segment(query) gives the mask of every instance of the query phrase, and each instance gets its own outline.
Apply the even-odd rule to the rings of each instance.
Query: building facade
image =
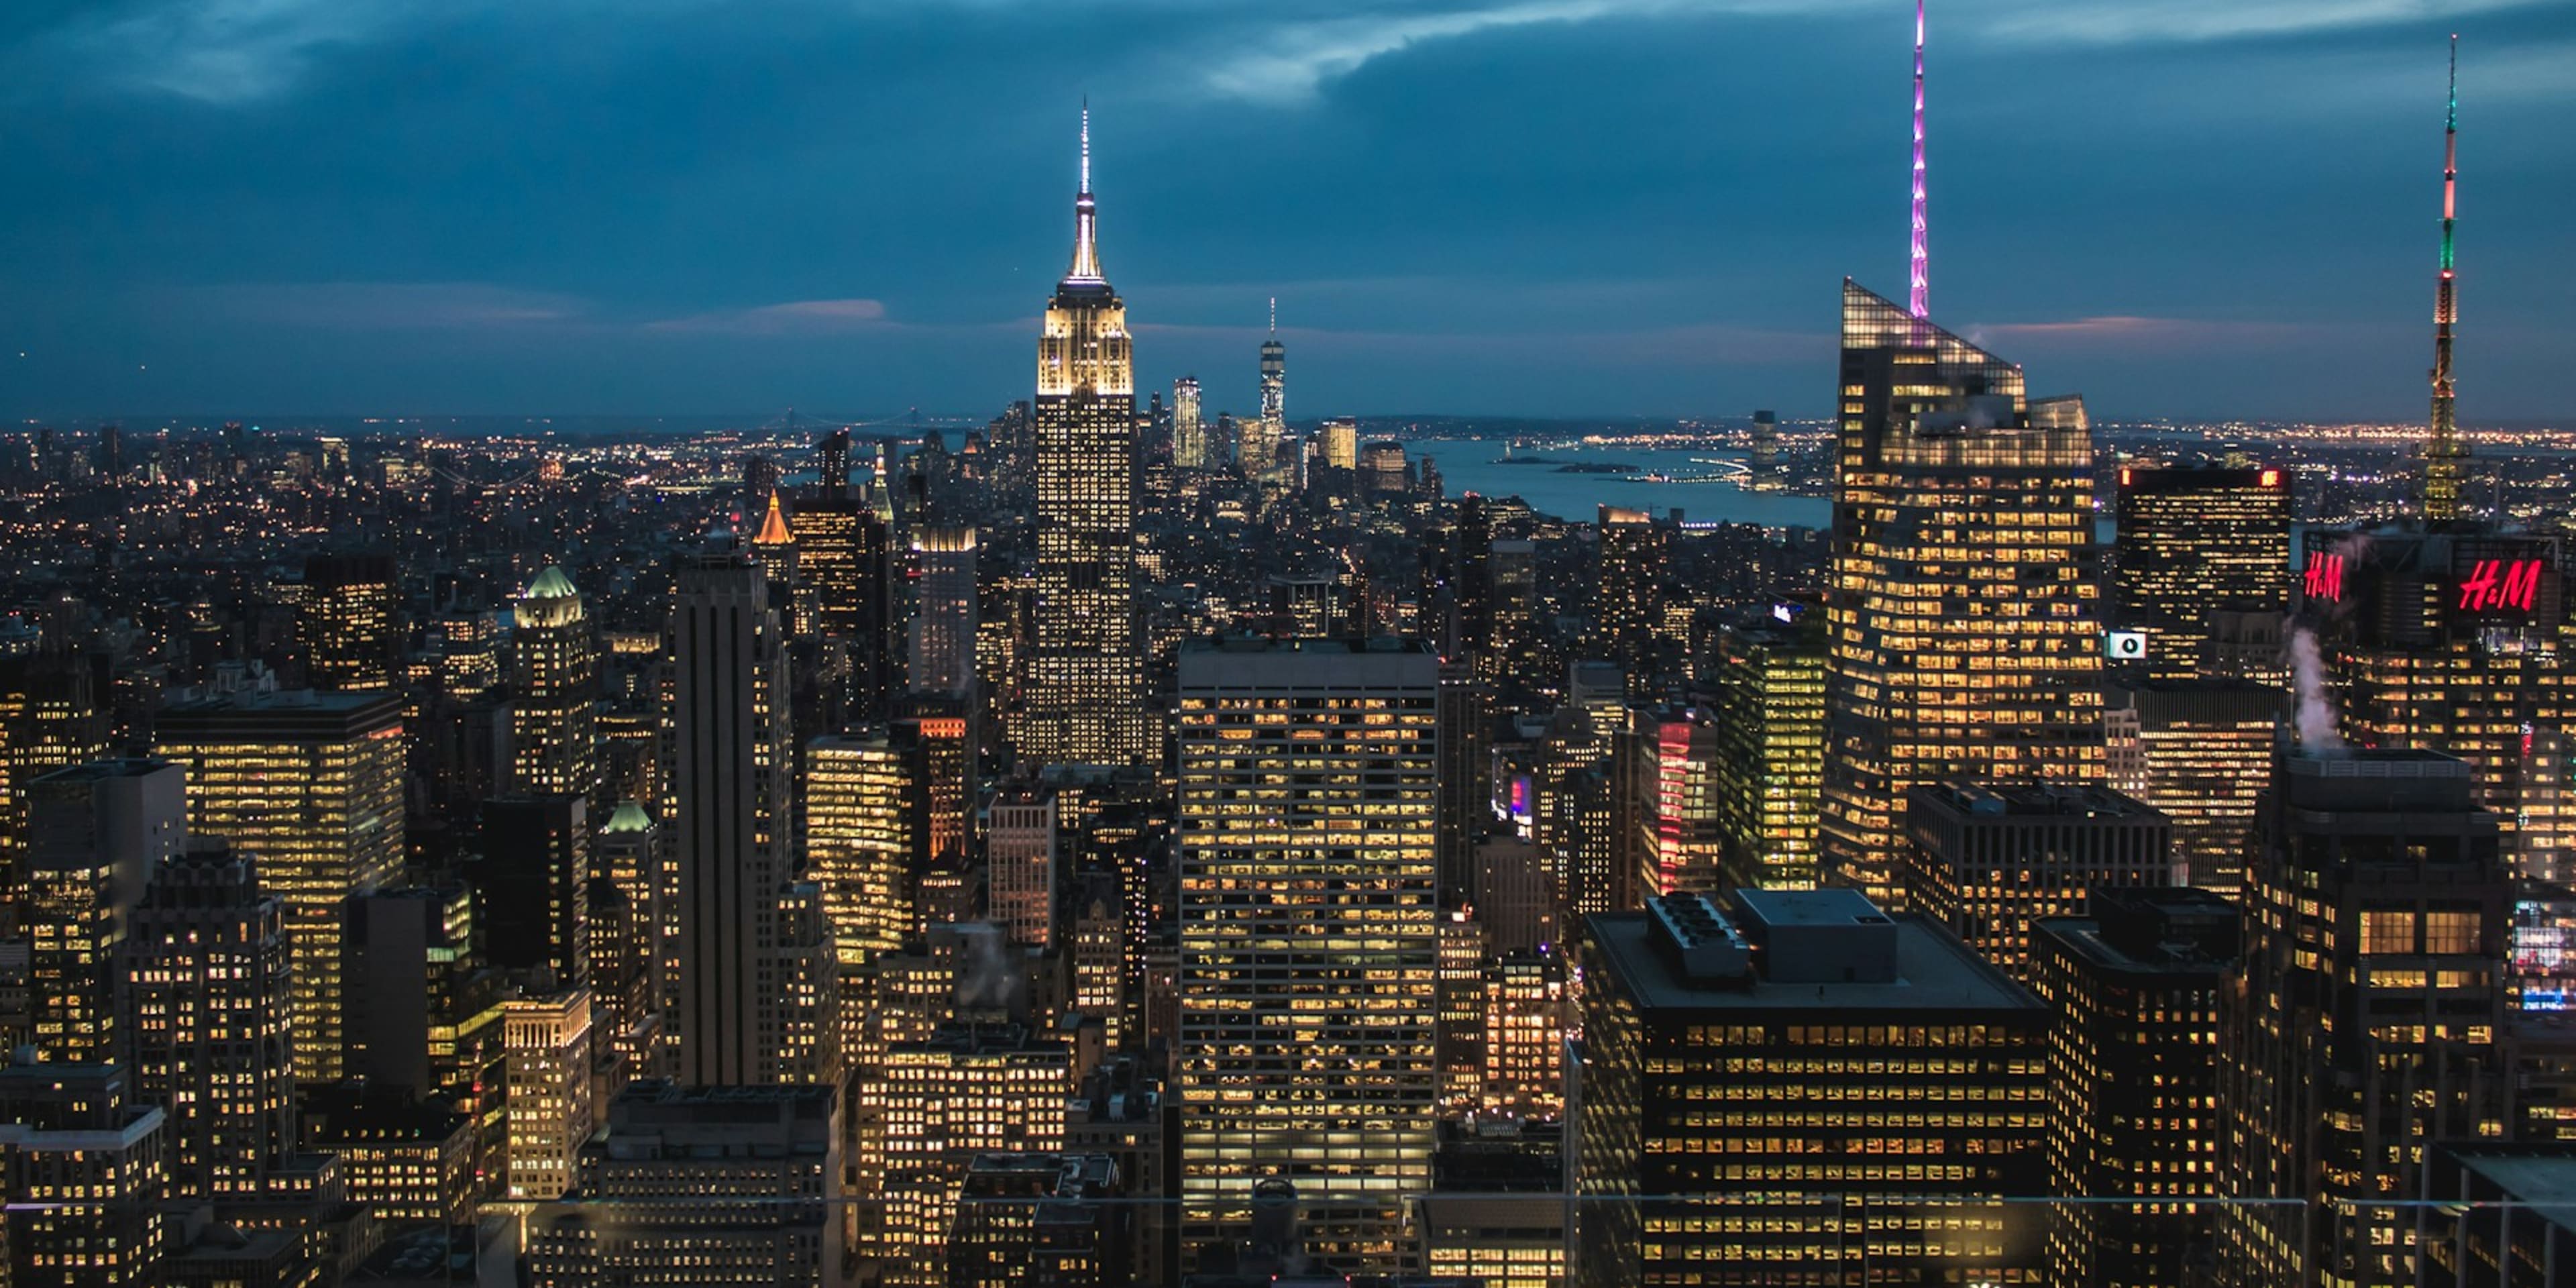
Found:
[[[1239,1226],[1257,1180],[1287,1175],[1308,1198],[1309,1246],[1344,1268],[1397,1270],[1403,1246],[1401,1196],[1427,1184],[1435,1130],[1438,934],[1432,822],[1436,811],[1438,658],[1418,642],[1230,641],[1186,645],[1180,661],[1179,1193],[1192,1244]]]

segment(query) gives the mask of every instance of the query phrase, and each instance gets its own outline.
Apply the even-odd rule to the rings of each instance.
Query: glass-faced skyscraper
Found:
[[[1913,786],[1946,778],[2099,777],[2105,760],[2101,694],[2102,636],[2089,426],[2080,399],[2027,400],[2021,370],[1846,279],[1829,620],[1830,642],[1821,850],[1825,880],[1862,887],[1874,900],[1902,902],[1893,867],[1902,839],[1904,794]]]
[[[1086,113],[1073,261],[1046,310],[1038,353],[1035,440],[1037,578],[1032,655],[1029,660],[1019,752],[1039,762],[1117,764],[1149,753],[1142,705],[1143,665],[1134,615],[1136,462],[1132,355],[1123,302],[1103,276],[1097,252]]]

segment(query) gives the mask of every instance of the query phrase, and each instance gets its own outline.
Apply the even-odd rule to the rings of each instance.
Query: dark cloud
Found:
[[[1139,323],[1142,380],[1199,374],[1217,407],[1247,406],[1265,298],[1289,321],[1294,414],[1397,409],[1550,413],[1823,409],[1838,278],[1901,290],[1909,17],[1899,0],[1511,0],[1450,4],[779,0],[759,7],[699,0],[24,0],[0,18],[0,64],[14,99],[0,144],[14,199],[0,214],[1,412],[57,416],[283,410],[700,412],[787,406],[983,411],[1027,393],[1033,318],[1066,255],[1074,103],[1093,102],[1107,267]],[[1932,180],[1935,313],[2031,363],[2035,387],[2083,389],[2103,414],[2416,415],[2427,354],[2444,23],[2464,31],[2462,405],[2471,419],[2559,415],[2569,328],[2553,287],[2576,270],[2558,215],[2576,195],[2576,145],[2558,124],[2576,95],[2576,15],[2559,6],[2487,0],[2429,16],[2416,0],[1957,0],[1934,6]]]

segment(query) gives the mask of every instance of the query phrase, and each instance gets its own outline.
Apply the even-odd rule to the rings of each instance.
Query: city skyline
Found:
[[[1909,67],[1901,6],[1590,2],[1272,17],[1099,7],[1083,25],[1006,6],[928,10],[909,26],[789,7],[825,50],[876,39],[841,65],[785,69],[753,59],[777,13],[714,27],[691,5],[655,9],[606,40],[580,6],[428,16],[401,5],[124,6],[119,17],[34,15],[0,34],[0,57],[94,75],[51,116],[59,132],[0,144],[39,197],[0,226],[20,265],[0,413],[36,417],[262,414],[729,413],[782,405],[983,411],[1009,397],[1018,346],[1062,251],[1045,236],[1063,184],[1062,128],[1085,92],[1101,109],[1103,198],[1119,210],[1121,286],[1143,303],[1137,376],[1150,390],[1195,373],[1215,410],[1252,414],[1265,300],[1280,297],[1310,413],[1691,414],[1826,410],[1815,371],[1833,344],[1813,283],[1845,274],[1892,290],[1900,272]],[[2055,371],[2105,414],[2410,419],[2421,405],[2423,273],[2437,246],[2429,122],[2440,105],[2440,40],[2464,32],[2463,423],[2557,416],[2549,357],[2564,346],[2545,292],[2568,250],[2543,224],[2566,180],[2544,121],[2573,88],[2546,55],[2576,39],[2576,22],[2510,0],[2422,15],[2388,6],[1934,6],[1928,47],[1931,238],[1946,325]],[[1029,74],[925,120],[899,91],[928,77],[965,88],[1012,67]],[[710,77],[703,93],[638,80],[692,39]],[[512,33],[583,52],[564,68],[487,55]],[[1097,53],[1078,73],[1022,65],[1046,42]],[[1223,24],[1269,24],[1265,55],[1223,52]],[[352,111],[342,97],[390,61],[403,75]],[[919,46],[915,71],[880,74],[875,61]],[[1760,74],[1707,76],[1756,49]],[[358,162],[370,138],[411,160]],[[2156,377],[2179,361],[2196,370],[2185,388]],[[2103,83],[2129,106],[2097,120]],[[481,115],[516,98],[506,129]]]

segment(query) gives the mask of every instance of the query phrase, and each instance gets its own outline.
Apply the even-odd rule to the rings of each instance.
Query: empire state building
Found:
[[[1152,753],[1143,706],[1144,670],[1135,615],[1134,548],[1136,479],[1132,352],[1123,302],[1102,274],[1097,247],[1086,110],[1083,117],[1081,174],[1072,262],[1046,310],[1039,346],[1034,421],[1036,599],[1032,615],[1035,639],[1028,665],[1018,740],[1021,757],[1044,763],[1123,764]]]

